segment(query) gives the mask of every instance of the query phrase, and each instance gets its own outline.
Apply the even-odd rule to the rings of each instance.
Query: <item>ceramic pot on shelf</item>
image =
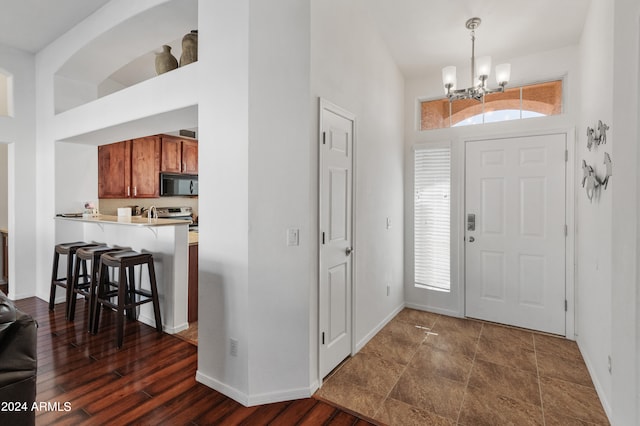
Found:
[[[180,59],[180,67],[197,61],[198,57],[198,31],[193,29],[190,33],[185,35],[182,40],[182,53]]]
[[[162,45],[163,50],[161,53],[157,53],[155,59],[155,63],[156,73],[159,75],[171,70],[178,68],[178,62],[176,58],[171,54],[171,47],[167,45]]]

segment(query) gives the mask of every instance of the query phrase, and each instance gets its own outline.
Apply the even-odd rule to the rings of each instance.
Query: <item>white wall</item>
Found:
[[[611,330],[612,260],[612,200],[613,190],[621,181],[613,180],[606,191],[600,191],[599,196],[590,203],[583,188],[578,188],[576,204],[577,236],[576,254],[577,266],[577,341],[606,411],[611,414],[611,376],[607,370],[608,360],[612,350]],[[617,142],[615,127],[612,122],[613,116],[613,5],[610,1],[597,1],[591,2],[580,45],[580,56],[582,76],[580,114],[577,126],[577,155],[579,163],[583,160],[592,165],[598,174],[602,175],[604,151],[611,153]],[[589,151],[586,146],[586,128],[596,126],[599,119],[611,126],[607,144]],[[615,166],[619,159],[612,155]]]
[[[56,142],[55,147],[55,182],[56,188],[55,213],[76,212],[82,212],[85,201],[91,201],[95,203],[98,201],[97,186],[97,147],[75,143]]]
[[[0,228],[7,228],[8,224],[8,145],[5,143],[0,143]]]
[[[313,195],[317,190],[317,155],[318,98],[321,97],[356,115],[355,144],[355,253],[355,329],[356,349],[360,348],[404,305],[403,276],[403,118],[404,80],[368,14],[365,1],[316,0],[311,2],[311,85],[312,125],[310,131],[312,152],[310,167],[313,172]],[[317,198],[312,198],[313,230],[317,229]],[[314,309],[318,305],[315,291],[311,304]],[[314,249],[314,268],[317,272],[317,253]],[[391,229],[386,228],[387,217],[391,222]],[[313,236],[313,246],[317,247],[317,239]],[[387,285],[391,287],[387,297]]]
[[[266,3],[248,0],[200,4],[200,42],[205,48],[199,58],[202,69],[215,69],[218,79],[202,79],[199,109],[200,155],[211,160],[211,166],[200,172],[202,194],[199,198],[200,211],[210,211],[207,221],[200,226],[200,328],[198,379],[245,403],[251,404],[310,395],[318,385],[317,368],[317,160],[317,96],[323,96],[354,112],[358,118],[357,185],[357,273],[356,340],[361,343],[402,304],[402,77],[360,9],[337,2],[286,0]],[[300,246],[286,247],[286,228],[300,228]],[[231,338],[238,340],[238,356],[229,355]],[[342,65],[335,57],[352,56],[351,62]],[[392,219],[393,229],[385,231],[386,216]],[[391,297],[386,297],[386,283],[392,285]],[[345,45],[336,42],[335,37],[344,37]],[[319,68],[329,62],[334,66]]]
[[[0,117],[0,141],[8,143],[8,204],[7,223],[9,231],[9,273],[10,289],[9,296],[14,299],[18,299],[34,295],[36,282],[32,254],[36,251],[35,204],[35,122],[33,112],[35,108],[34,73],[34,56],[0,44],[0,68],[13,76],[14,110],[13,117]]]
[[[549,131],[569,131],[574,128],[579,109],[580,78],[578,64],[578,47],[574,46],[517,58],[502,58],[499,62],[509,62],[512,66],[512,86],[563,78],[564,114],[556,116],[435,130],[419,131],[420,119],[419,100],[436,99],[443,97],[442,79],[439,73],[421,78],[410,79],[406,82],[405,99],[405,219],[404,236],[405,298],[408,306],[419,308],[456,316],[464,316],[464,247],[462,240],[464,221],[464,141],[480,137],[492,137]],[[413,210],[414,195],[413,190],[413,147],[417,144],[445,141],[451,142],[452,154],[451,254],[451,293],[437,292],[415,287],[414,283]],[[469,69],[458,69],[458,76],[467,76]]]
[[[622,425],[640,424],[640,363],[638,310],[640,300],[638,267],[640,263],[638,247],[640,175],[637,171],[640,160],[638,145],[640,138],[640,3],[636,0],[615,0],[613,19],[613,68],[612,159],[614,163],[614,176],[611,183],[612,199],[612,269],[611,319],[612,389],[611,395],[612,423]]]

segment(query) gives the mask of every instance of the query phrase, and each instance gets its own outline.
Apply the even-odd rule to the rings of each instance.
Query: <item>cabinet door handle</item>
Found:
[[[137,197],[137,187],[134,187],[134,197]]]
[[[130,186],[128,186],[127,189],[127,197],[129,197],[131,195],[130,190]]]

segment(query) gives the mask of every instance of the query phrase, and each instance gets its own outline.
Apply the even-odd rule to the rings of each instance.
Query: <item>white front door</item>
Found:
[[[320,104],[320,163],[319,167],[320,189],[319,212],[320,230],[319,325],[320,349],[319,353],[320,377],[324,377],[342,361],[351,354],[352,346],[352,209],[352,193],[354,117],[349,113],[321,99]]]
[[[466,142],[465,233],[466,316],[557,334],[565,335],[565,166],[566,134],[553,134]]]

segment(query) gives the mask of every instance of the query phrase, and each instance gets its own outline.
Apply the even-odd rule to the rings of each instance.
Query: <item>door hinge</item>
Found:
[[[322,343],[324,346],[325,342],[325,332],[322,332]]]
[[[568,236],[568,227],[565,223],[564,228],[564,232],[565,236]]]
[[[325,232],[322,232],[322,244],[325,244]]]
[[[322,143],[325,144],[326,144],[326,132],[323,131],[322,134]]]
[[[566,313],[568,310],[568,302],[566,299],[564,302],[564,309]]]
[[[568,162],[568,150],[565,150],[565,162]]]

